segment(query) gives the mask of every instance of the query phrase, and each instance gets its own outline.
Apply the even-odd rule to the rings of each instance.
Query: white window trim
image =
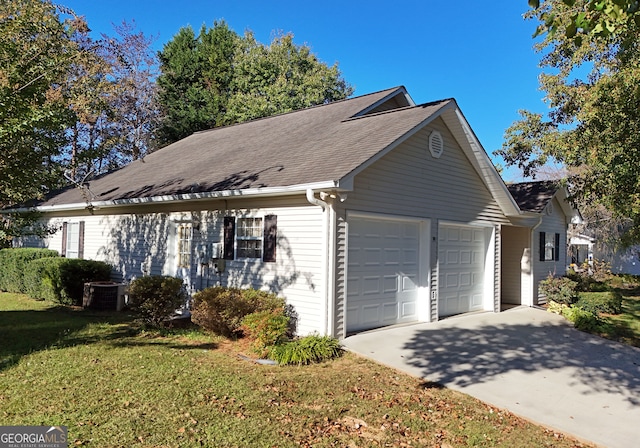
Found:
[[[176,222],[176,264],[177,268],[191,268],[193,252],[193,226],[192,222]],[[188,229],[186,238],[183,238],[182,229]],[[186,242],[187,246],[187,250],[183,250],[182,242]],[[187,258],[188,262],[186,265],[183,258]]]
[[[79,258],[80,252],[80,221],[68,221],[66,224],[66,239],[65,258]],[[72,238],[72,231],[75,227],[75,238]],[[72,249],[72,246],[75,242],[75,250]]]
[[[236,217],[235,234],[235,251],[237,260],[262,260],[264,253],[264,216],[242,216]],[[258,241],[259,257],[245,257],[241,256],[240,241]],[[254,220],[254,228],[258,229],[258,236],[240,236],[241,224],[242,220],[250,220],[248,219]],[[255,226],[255,220],[260,220],[260,226]]]

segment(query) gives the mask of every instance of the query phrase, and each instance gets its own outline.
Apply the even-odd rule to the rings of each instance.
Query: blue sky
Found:
[[[488,154],[502,145],[504,131],[518,117],[517,110],[522,109],[545,113],[546,109],[538,83],[540,55],[534,52],[532,35],[537,24],[522,18],[528,7],[526,0],[478,1],[453,2],[428,0],[416,1],[344,1],[324,0],[320,2],[281,1],[187,0],[180,1],[122,0],[89,1],[85,0],[56,0],[84,17],[95,33],[113,34],[111,23],[134,20],[139,30],[157,37],[155,47],[159,50],[182,26],[191,25],[197,32],[203,24],[211,28],[213,21],[223,19],[239,34],[250,28],[260,42],[268,43],[276,31],[292,32],[296,43],[309,45],[318,58],[329,65],[337,61],[345,79],[354,86],[356,96],[403,84],[417,103],[454,97]],[[511,169],[502,174],[506,181],[521,180],[517,170]]]

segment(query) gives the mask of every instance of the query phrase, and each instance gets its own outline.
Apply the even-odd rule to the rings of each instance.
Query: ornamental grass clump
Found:
[[[273,346],[269,351],[269,358],[277,362],[281,365],[306,365],[325,361],[336,358],[341,356],[343,351],[338,340],[328,336],[310,335],[305,337]]]

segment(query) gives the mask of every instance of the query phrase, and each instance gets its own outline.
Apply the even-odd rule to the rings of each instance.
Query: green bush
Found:
[[[185,304],[188,297],[187,293],[183,286],[183,280],[179,278],[167,276],[146,276],[135,279],[131,283],[129,289],[129,304],[134,312],[137,312],[145,322],[154,326],[159,326],[170,317],[172,313]]]
[[[67,305],[82,305],[84,286],[86,282],[106,281],[110,280],[112,267],[106,263],[98,261],[57,257],[51,257],[34,260],[28,263],[24,275],[25,293],[34,299],[51,301]]]
[[[570,305],[576,302],[578,298],[578,295],[576,291],[577,283],[574,281],[566,277],[554,277],[550,274],[549,277],[539,283],[539,292],[546,297],[548,301],[553,301],[560,304]]]
[[[36,259],[51,257],[58,257],[58,252],[47,249],[25,248],[10,248],[0,250],[0,290],[15,293],[26,293],[26,283],[24,279],[24,275],[27,270],[27,264]]]
[[[281,365],[304,365],[321,362],[339,357],[342,353],[342,349],[338,340],[327,336],[310,335],[296,340],[273,346],[269,351],[269,358],[276,361]]]
[[[560,315],[564,315],[563,314],[564,309],[568,307],[568,305],[558,303],[550,299],[547,303],[547,311],[553,313]]]
[[[578,301],[574,305],[574,306],[597,315],[600,313],[613,314],[620,314],[622,311],[622,295],[616,291],[607,291],[605,292],[586,292],[580,293]]]
[[[602,322],[596,314],[577,307],[567,307],[562,312],[563,316],[568,320],[573,323],[576,329],[587,332],[598,332],[601,326]]]
[[[600,292],[609,290],[609,287],[606,282],[596,280],[593,276],[592,276],[583,272],[579,273],[575,272],[567,273],[567,278],[571,279],[577,283],[576,287],[576,291],[583,292]]]
[[[243,317],[256,312],[280,309],[286,309],[285,300],[272,293],[253,289],[228,288],[222,287],[211,287],[196,293],[193,298],[192,313],[192,321],[208,331],[229,337],[241,334],[241,328]]]
[[[284,314],[284,309],[280,309],[260,311],[246,315],[242,320],[241,329],[244,335],[253,340],[252,349],[261,356],[265,355],[267,348],[283,342],[286,338],[289,331],[289,324],[290,318]]]

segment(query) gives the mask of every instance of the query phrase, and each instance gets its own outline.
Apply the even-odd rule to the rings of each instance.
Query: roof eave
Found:
[[[285,186],[258,188],[238,190],[230,190],[172,195],[165,195],[149,197],[86,202],[66,204],[50,205],[1,210],[0,214],[18,213],[32,211],[37,211],[45,213],[51,212],[74,211],[88,209],[100,209],[116,207],[161,204],[196,202],[219,199],[240,198],[248,197],[255,198],[293,195],[303,193],[309,188],[315,191],[339,188],[338,181],[324,181],[314,183]]]

